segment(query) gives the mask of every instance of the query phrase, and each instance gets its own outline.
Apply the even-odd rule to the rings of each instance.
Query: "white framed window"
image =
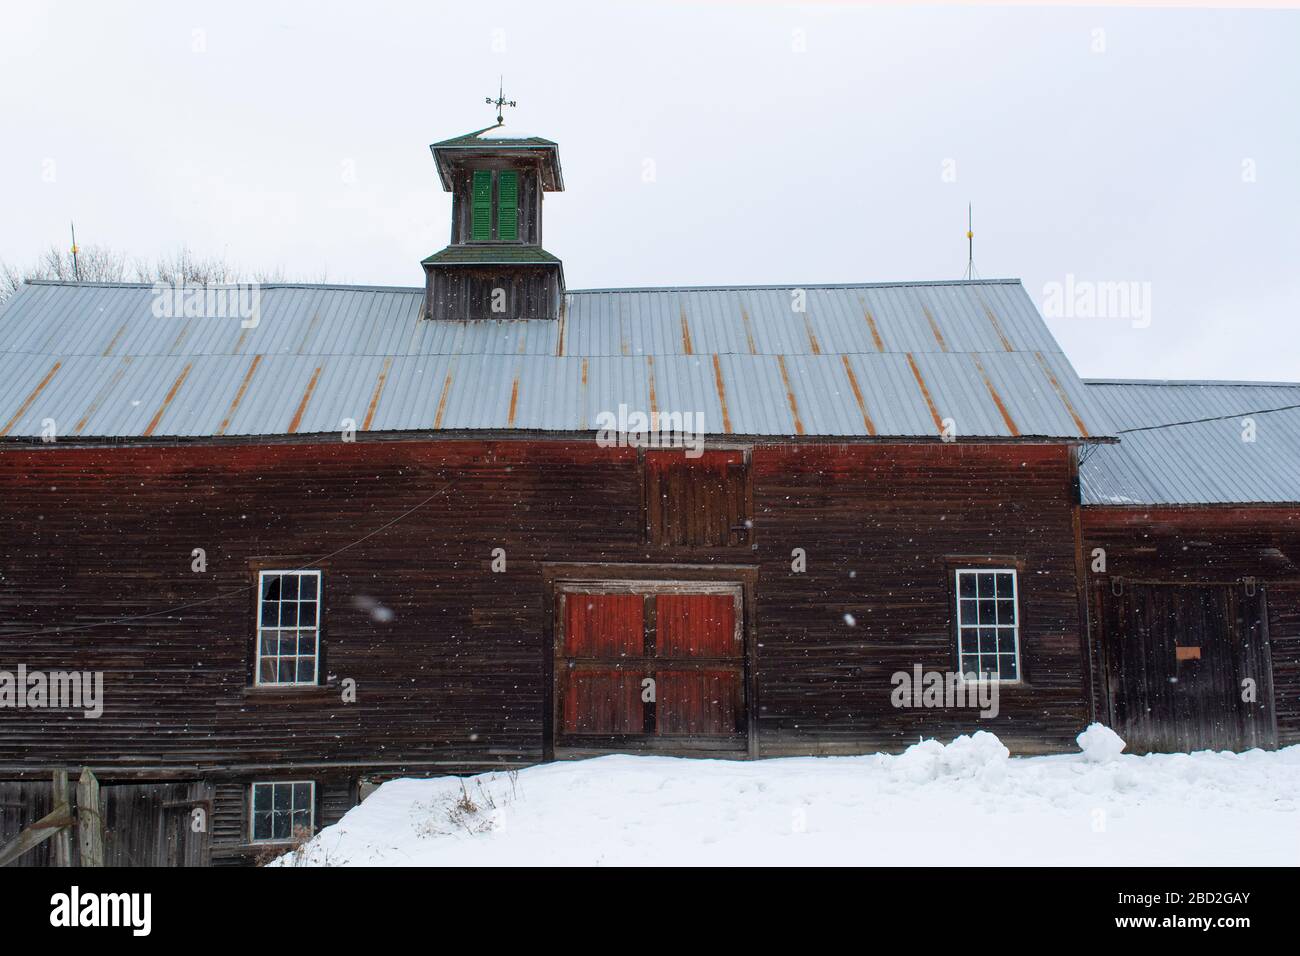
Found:
[[[994,568],[956,570],[957,600],[957,646],[960,672],[967,680],[1020,681],[1018,594],[1017,572],[1013,569]]]
[[[259,572],[258,591],[258,633],[256,645],[255,680],[256,685],[316,685],[318,675],[321,571],[283,571],[265,570]]]
[[[285,842],[314,833],[315,781],[256,782],[251,785],[250,814],[250,838],[252,842]]]

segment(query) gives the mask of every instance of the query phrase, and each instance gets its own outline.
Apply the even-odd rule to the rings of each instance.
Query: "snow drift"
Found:
[[[616,755],[467,778],[403,779],[389,782],[298,851],[276,860],[278,865],[964,865],[1171,865],[1294,864],[1300,857],[1300,746],[1273,752],[1124,755],[1122,739],[1096,723],[1079,736],[1080,754],[1013,759],[995,735],[981,731],[945,744],[925,739],[896,756],[784,758],[748,762]]]

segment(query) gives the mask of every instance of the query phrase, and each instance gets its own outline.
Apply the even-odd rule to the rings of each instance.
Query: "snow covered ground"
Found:
[[[1080,754],[1011,759],[997,737],[983,731],[947,744],[926,740],[895,756],[785,758],[746,762],[617,755],[468,778],[404,779],[387,783],[295,854],[276,860],[279,865],[984,865],[1294,865],[1300,862],[1300,746],[1269,752],[1132,756],[1119,753],[1122,743],[1109,729],[1095,725],[1080,736]]]

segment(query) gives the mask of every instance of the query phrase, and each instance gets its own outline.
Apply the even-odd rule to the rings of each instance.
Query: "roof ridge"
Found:
[[[683,292],[706,291],[758,291],[800,289],[835,289],[968,286],[975,285],[1023,285],[1019,278],[1000,279],[952,280],[905,280],[874,282],[747,284],[724,285],[617,287],[578,289],[566,289],[567,294],[603,294],[625,292]]]
[[[1254,381],[1249,380],[1177,379],[1166,380],[1148,379],[1102,379],[1082,378],[1081,381],[1086,385],[1150,386],[1154,387],[1205,386],[1290,388],[1300,388],[1300,382]]]
[[[1021,279],[1001,279],[955,280],[909,280],[874,282],[750,284],[687,286],[643,286],[567,289],[565,294],[576,295],[623,293],[727,291],[760,291],[802,289],[842,289],[975,286],[982,285],[1022,285]],[[395,286],[341,283],[323,283],[288,281],[259,282],[250,280],[212,284],[215,287],[236,287],[242,285],[257,285],[263,289],[291,288],[423,293],[424,286]],[[103,288],[152,288],[156,282],[98,281],[43,279],[28,279],[24,283],[34,285]]]

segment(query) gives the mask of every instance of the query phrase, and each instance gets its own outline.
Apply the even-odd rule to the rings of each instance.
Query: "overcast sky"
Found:
[[[505,74],[509,128],[558,141],[568,191],[547,196],[545,246],[563,259],[570,288],[960,279],[966,266],[966,205],[975,204],[975,268],[983,278],[1019,277],[1041,308],[1048,283],[1136,282],[1151,295],[1146,317],[1048,319],[1054,333],[1083,376],[1300,380],[1300,11],[967,8],[747,3],[224,3],[5,3],[0,26],[0,260],[23,266],[51,242],[66,246],[71,218],[80,240],[150,257],[186,246],[252,268],[356,284],[420,285],[419,260],[448,242],[450,198],[440,190],[427,144],[492,123],[484,98]]]

